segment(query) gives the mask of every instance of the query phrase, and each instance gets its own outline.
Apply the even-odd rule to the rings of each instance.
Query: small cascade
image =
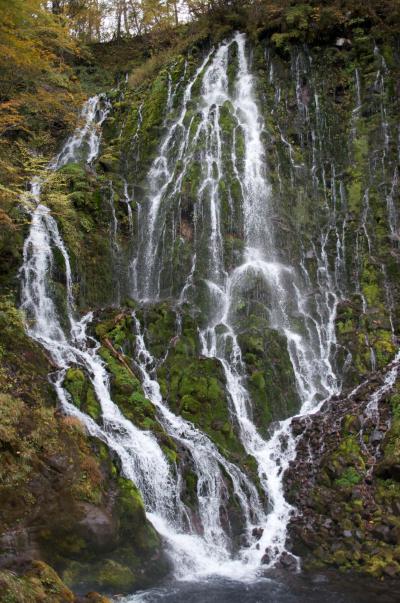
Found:
[[[365,415],[378,422],[379,418],[379,402],[386,394],[392,390],[394,385],[398,378],[400,370],[399,361],[400,363],[400,351],[398,351],[394,359],[390,364],[389,369],[385,376],[383,384],[371,395],[365,410]]]
[[[133,480],[141,489],[148,504],[156,510],[161,507],[173,510],[173,484],[168,464],[154,437],[137,429],[125,419],[110,399],[108,377],[102,362],[96,353],[97,345],[86,337],[86,328],[91,319],[90,313],[79,322],[74,319],[74,308],[72,274],[68,253],[60,235],[56,221],[50,214],[50,210],[40,203],[41,183],[37,178],[32,181],[32,196],[36,206],[32,216],[30,231],[24,245],[24,260],[21,272],[22,285],[21,306],[25,313],[29,335],[44,346],[59,369],[52,378],[62,406],[67,413],[77,416],[85,425],[89,433],[103,440],[120,456],[126,476]],[[77,129],[57,158],[51,165],[51,169],[58,169],[70,161],[76,161],[83,154],[80,145],[85,145],[89,140],[89,147],[83,155],[88,164],[94,160],[100,146],[100,134],[99,125],[106,118],[103,112],[98,113],[99,96],[89,100],[82,113],[86,120],[82,128]],[[102,427],[98,426],[93,420],[76,409],[69,401],[68,393],[61,387],[67,368],[73,364],[84,367],[91,380],[102,409]],[[55,249],[63,257],[66,286],[66,312],[68,324],[60,324],[61,313],[54,300],[51,283]],[[155,474],[157,468],[159,480]]]
[[[146,299],[156,298],[158,294],[158,287],[160,271],[159,254],[158,250],[160,239],[158,226],[160,210],[164,209],[163,203],[174,198],[182,183],[183,172],[175,178],[175,174],[172,165],[178,161],[184,161],[187,165],[189,158],[189,135],[194,116],[186,129],[184,126],[187,104],[190,100],[192,89],[198,77],[202,72],[209,60],[211,52],[198,69],[185,91],[183,101],[183,107],[178,119],[170,128],[168,133],[161,145],[159,155],[155,160],[149,171],[148,179],[149,191],[146,206],[140,215],[139,232],[142,238],[139,242],[139,249],[137,258],[138,292],[141,298]]]
[[[138,164],[140,156],[140,152],[139,137],[142,126],[143,120],[143,102],[138,106],[138,111],[136,127],[135,132],[132,138],[130,145],[131,152],[135,167]],[[122,128],[121,131],[122,134]]]
[[[205,434],[196,429],[193,424],[170,411],[163,400],[159,385],[156,379],[155,360],[146,347],[140,324],[137,318],[133,313],[136,335],[136,358],[141,375],[144,392],[158,410],[160,422],[171,437],[190,453],[197,477],[197,487],[198,509],[203,531],[201,539],[193,535],[193,528],[189,525],[189,534],[176,536],[164,521],[160,522],[156,517],[152,518],[154,525],[173,547],[172,553],[176,561],[177,577],[188,577],[189,570],[196,576],[217,572],[225,573],[238,570],[240,564],[230,561],[230,546],[225,532],[221,524],[220,510],[223,506],[223,498],[227,493],[221,468],[231,481],[234,493],[242,510],[246,525],[246,531],[249,536],[254,527],[264,520],[264,515],[256,489],[238,467],[227,461]]]
[[[352,116],[351,139],[354,140],[357,134],[357,122],[360,117],[360,115],[362,108],[361,83],[361,78],[360,71],[357,67],[354,73],[355,89],[356,105],[352,112]]]
[[[90,434],[103,440],[120,457],[124,473],[129,478],[133,480],[140,489],[148,506],[155,511],[173,514],[174,487],[168,464],[153,435],[139,430],[123,417],[117,406],[111,400],[109,392],[109,379],[103,364],[96,352],[98,345],[86,336],[86,328],[92,317],[88,315],[78,322],[74,320],[71,270],[68,254],[60,236],[56,222],[50,215],[48,208],[39,205],[34,212],[30,232],[24,246],[24,261],[22,269],[22,302],[21,306],[25,313],[29,335],[43,345],[59,370],[52,377],[61,405],[67,413],[78,417],[84,424]],[[91,381],[102,410],[102,425],[98,426],[93,420],[79,411],[70,403],[68,393],[61,387],[67,368],[72,365],[77,365],[85,369]],[[60,322],[59,314],[51,292],[51,271],[54,260],[54,250],[58,250],[62,255],[65,265],[69,328],[64,329]]]
[[[83,123],[83,127],[78,127],[65,144],[57,157],[50,163],[50,170],[56,170],[71,162],[80,161],[84,161],[90,166],[96,158],[99,151],[101,139],[101,127],[108,115],[111,109],[111,105],[107,98],[103,95],[98,95],[89,99],[85,104],[79,120]]]
[[[113,183],[110,179],[108,186],[109,187],[108,202],[111,217],[109,229],[110,235],[110,244],[111,254],[114,271],[114,284],[115,292],[113,302],[118,305],[120,303],[121,295],[121,275],[123,268],[123,263],[122,250],[119,241],[119,224],[115,208],[115,195]]]
[[[121,252],[120,246],[118,240],[119,225],[115,209],[115,198],[113,184],[111,180],[109,183],[109,204],[111,216],[110,225],[110,245],[113,252],[115,256],[118,256]]]
[[[400,187],[400,180],[398,167],[396,166],[394,170],[393,176],[389,192],[386,196],[388,219],[390,229],[393,243],[397,248],[399,245],[400,238],[399,221],[398,212],[395,201],[396,197],[399,193]]]
[[[382,158],[383,170],[387,152],[389,149],[390,138],[389,131],[389,126],[386,106],[385,103],[385,77],[388,71],[385,59],[380,52],[378,46],[375,45],[374,50],[374,54],[379,64],[378,70],[376,75],[375,84],[375,89],[379,92],[381,104],[380,103],[381,115],[381,127],[383,139],[383,150],[384,152]]]
[[[374,54],[377,65],[377,70],[374,83],[374,90],[377,94],[379,99],[381,141],[381,152],[376,155],[381,160],[382,168],[382,175],[386,190],[387,216],[390,230],[394,247],[398,247],[399,235],[398,211],[395,200],[399,190],[399,182],[398,161],[392,159],[390,153],[391,143],[399,140],[398,120],[391,121],[387,105],[388,100],[390,96],[387,90],[387,79],[389,70],[384,57],[376,44],[374,50]]]
[[[129,233],[132,237],[133,233],[133,227],[134,229],[133,223],[132,200],[129,194],[128,186],[128,182],[124,178],[124,202],[126,203],[128,218],[128,223]]]
[[[134,238],[135,234],[134,229],[134,217],[132,207],[133,200],[129,191],[129,185],[125,177],[124,179],[123,200],[126,205],[128,220],[128,228],[130,243],[128,249],[128,258],[127,262],[128,266],[128,281],[129,283],[128,290],[134,294],[137,290],[136,273],[136,259],[134,253]]]
[[[110,398],[109,377],[103,363],[97,352],[99,344],[85,333],[92,318],[90,313],[77,322],[74,315],[73,284],[69,256],[61,237],[57,225],[48,208],[40,203],[41,181],[35,178],[32,183],[32,196],[37,205],[33,213],[30,231],[24,245],[24,259],[21,271],[22,289],[21,294],[22,300],[21,307],[25,313],[28,334],[45,347],[58,369],[51,378],[64,411],[76,417],[84,424],[90,435],[100,438],[119,456],[124,475],[135,483],[143,497],[147,510],[162,522],[173,525],[179,515],[180,504],[177,505],[177,485],[169,464],[156,439],[150,432],[141,431],[125,418]],[[102,412],[100,426],[71,403],[68,392],[62,386],[67,368],[78,365],[84,369],[92,384]],[[55,302],[51,284],[55,250],[63,257],[66,282],[66,313],[68,324],[61,324],[61,313]],[[69,160],[76,161],[81,152],[78,146],[71,147],[68,140],[69,153],[74,147],[76,155],[69,155]],[[95,119],[95,112],[84,111],[88,119]],[[74,139],[82,141],[86,138],[76,131]],[[92,124],[85,124],[83,131],[88,132]],[[86,158],[93,162],[94,156],[90,153]],[[56,161],[51,165],[60,167],[60,163]],[[88,104],[91,108],[95,102],[91,100]],[[95,146],[99,149],[99,139]]]
[[[390,325],[392,337],[392,342],[397,343],[395,332],[394,323],[394,314],[395,306],[392,291],[389,284],[387,272],[385,264],[381,264],[381,269],[383,277],[383,282],[385,293],[386,302],[388,311]]]

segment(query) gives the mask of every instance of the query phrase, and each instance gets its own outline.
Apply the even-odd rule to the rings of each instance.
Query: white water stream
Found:
[[[111,108],[110,101],[103,95],[96,95],[88,100],[84,106],[80,118],[83,126],[77,128],[67,141],[59,153],[50,165],[50,169],[56,170],[71,162],[78,161],[84,161],[90,166],[98,156],[101,139],[101,127],[108,115]]]
[[[267,309],[272,327],[286,336],[301,403],[301,414],[315,411],[322,399],[338,392],[338,386],[331,360],[335,339],[334,323],[337,299],[330,282],[325,247],[323,243],[319,270],[326,306],[320,316],[320,322],[312,316],[300,278],[293,267],[284,265],[279,259],[271,217],[273,212],[271,187],[267,179],[262,138],[263,124],[254,95],[254,85],[247,58],[245,35],[237,34],[231,42],[224,44],[212,55],[208,56],[187,88],[181,115],[161,145],[160,152],[149,173],[149,192],[142,224],[146,237],[142,261],[138,263],[139,277],[143,274],[140,294],[143,299],[156,300],[159,295],[160,250],[165,234],[165,223],[168,205],[179,194],[185,171],[195,153],[199,153],[198,140],[202,140],[201,160],[202,180],[197,195],[199,199],[196,212],[206,216],[207,224],[199,235],[198,245],[202,244],[207,232],[207,240],[201,252],[207,255],[207,267],[203,273],[208,290],[208,324],[200,333],[203,355],[218,358],[224,369],[231,408],[239,426],[239,434],[246,451],[257,460],[260,481],[269,498],[270,509],[263,527],[263,535],[259,543],[254,542],[245,555],[249,568],[258,566],[267,548],[271,566],[285,549],[286,531],[292,508],[285,500],[282,483],[284,472],[296,453],[295,440],[291,434],[290,419],[279,423],[270,439],[263,439],[251,419],[251,400],[245,384],[245,369],[232,320],[236,302],[254,280],[261,277],[268,291],[269,301]],[[243,164],[238,175],[242,198],[241,207],[245,246],[242,263],[228,274],[224,266],[222,239],[220,181],[224,176],[222,114],[227,106],[243,137]],[[183,127],[186,109],[194,83],[202,73],[201,97],[198,103],[198,119],[193,133],[190,125],[180,135],[178,158],[184,160],[184,167],[177,176],[174,171],[176,152],[171,154],[177,130]],[[228,72],[229,52],[236,47],[238,66],[233,93],[229,83]],[[192,285],[194,265],[180,296],[181,304]],[[293,326],[292,316],[302,317],[306,337]],[[231,152],[233,167],[241,164],[234,147]]]

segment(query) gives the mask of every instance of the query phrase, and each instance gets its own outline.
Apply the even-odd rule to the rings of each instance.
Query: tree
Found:
[[[171,5],[171,9],[173,13],[174,18],[175,26],[178,26],[179,22],[179,1],[177,0],[172,0],[167,4]]]
[[[76,45],[67,28],[52,12],[47,12],[40,0],[0,0],[0,11],[2,18],[0,24],[0,136],[10,136],[16,131],[28,133],[29,128],[27,115],[36,115],[37,120],[38,111],[51,113],[54,117],[58,110],[61,119],[62,109],[56,107],[59,98],[55,91],[61,83],[62,96],[66,94],[65,90],[68,86],[68,68],[65,62],[65,57],[70,56],[77,51]]]

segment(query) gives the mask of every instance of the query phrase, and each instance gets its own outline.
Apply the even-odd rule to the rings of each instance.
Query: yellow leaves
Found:
[[[77,84],[71,81],[72,70],[65,62],[65,56],[75,52],[76,43],[70,35],[67,25],[46,11],[42,0],[0,0],[0,180],[3,184],[18,187],[31,176],[31,162],[26,152],[35,149],[37,153],[53,154],[55,138],[60,131],[70,128],[74,122],[76,105],[71,93],[77,90]],[[3,194],[0,199],[6,213],[9,201]],[[78,97],[77,104],[82,100]]]
[[[14,228],[14,224],[12,220],[7,213],[0,208],[0,228],[5,227],[3,226],[10,227]]]
[[[55,18],[44,9],[41,2],[37,0],[16,0],[10,1],[0,0],[0,96],[7,100],[23,88],[28,89],[37,85],[37,78],[55,71],[63,72],[65,68],[63,58],[65,52],[74,53],[76,49],[76,43],[70,35],[68,28],[60,20]]]
[[[0,394],[0,442],[17,443],[18,439],[16,427],[17,427],[23,407],[22,401],[14,398],[6,394]]]
[[[4,102],[0,104],[0,136],[2,136],[6,133],[12,130],[23,130],[28,134],[29,132],[24,122],[25,122],[23,115],[20,113],[21,103],[20,99],[12,99],[12,100]]]

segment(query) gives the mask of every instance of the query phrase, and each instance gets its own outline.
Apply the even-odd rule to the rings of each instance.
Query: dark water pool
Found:
[[[343,576],[336,574],[318,574],[311,576],[276,576],[250,583],[239,582],[218,578],[196,583],[186,582],[175,582],[166,584],[158,588],[138,593],[129,597],[114,600],[123,603],[283,603],[400,603],[400,582],[386,581],[382,583],[358,576]]]

